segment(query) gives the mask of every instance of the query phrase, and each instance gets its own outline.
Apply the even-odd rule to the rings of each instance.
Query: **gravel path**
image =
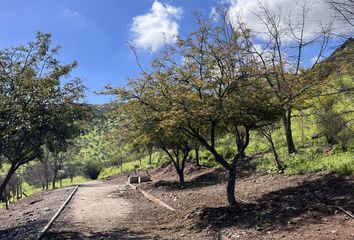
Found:
[[[94,181],[81,185],[71,201],[64,210],[44,238],[45,239],[149,239],[141,233],[131,232],[124,228],[124,224],[127,220],[128,216],[131,212],[133,207],[132,203],[122,197],[126,191],[131,191],[130,187],[125,185],[123,181],[119,183],[112,183],[112,181]]]

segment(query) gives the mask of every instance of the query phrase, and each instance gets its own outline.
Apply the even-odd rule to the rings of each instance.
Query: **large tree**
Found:
[[[57,59],[57,55],[60,48],[51,46],[51,34],[37,33],[35,41],[31,42],[26,45],[17,47],[11,47],[0,51],[0,155],[4,157],[11,166],[6,176],[0,186],[0,196],[3,192],[6,185],[11,177],[20,166],[41,156],[43,143],[50,144],[54,142],[59,142],[64,143],[76,135],[79,131],[79,122],[85,116],[84,105],[78,103],[83,96],[84,87],[79,79],[75,79],[64,83],[60,81],[70,73],[77,63],[63,64]]]
[[[186,136],[197,141],[213,155],[216,161],[228,171],[229,177],[227,188],[227,198],[230,205],[236,204],[235,191],[236,163],[245,157],[245,151],[249,143],[250,134],[251,130],[270,123],[276,119],[283,110],[283,103],[273,96],[272,91],[263,75],[259,73],[255,57],[250,52],[248,41],[249,32],[241,31],[226,20],[221,25],[216,25],[212,22],[198,17],[198,24],[199,28],[185,39],[179,39],[176,46],[167,46],[166,50],[162,51],[152,63],[152,69],[149,73],[143,72],[141,78],[131,79],[128,87],[116,93],[120,96],[128,95],[132,101],[136,101],[149,110],[148,114],[157,117],[159,127],[167,132],[171,129],[177,130]],[[217,142],[226,132],[233,133],[237,150],[231,160],[217,151]]]

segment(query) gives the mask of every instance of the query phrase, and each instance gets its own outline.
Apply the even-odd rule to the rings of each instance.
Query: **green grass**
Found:
[[[104,168],[101,172],[98,179],[102,179],[118,175],[125,172],[130,172],[135,170],[140,171],[140,170],[144,170],[158,166],[167,161],[167,160],[163,153],[158,152],[154,152],[152,156],[152,161],[150,166],[149,161],[149,156],[147,155],[141,158],[141,160],[137,160],[123,163],[123,170],[121,170],[121,166],[113,166]]]
[[[318,172],[323,171],[345,175],[354,175],[354,152],[341,152],[329,154],[317,153],[308,148],[307,150],[301,149],[298,154],[291,155],[286,158],[281,162],[286,166],[285,173],[287,175],[295,175]],[[276,171],[273,157],[270,153],[261,158],[257,159],[252,162],[258,170],[268,170],[271,172]]]

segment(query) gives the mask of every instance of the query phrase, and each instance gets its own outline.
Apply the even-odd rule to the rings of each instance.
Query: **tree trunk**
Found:
[[[54,190],[56,187],[57,176],[57,172],[55,170],[54,172],[54,177],[53,175],[52,186]]]
[[[44,166],[45,182],[45,190],[48,190],[49,188],[49,179],[48,166],[47,161],[44,162]]]
[[[15,164],[12,164],[6,176],[0,186],[0,196],[2,196],[4,194],[6,186],[7,186],[7,182],[8,183],[15,172],[17,168]]]
[[[272,138],[270,134],[270,136],[269,141],[271,145],[273,154],[274,156],[276,166],[279,171],[281,171],[281,173],[284,173],[284,168],[280,162],[279,157],[277,152]]]
[[[151,167],[152,163],[152,151],[149,151],[149,164]]]
[[[235,168],[231,168],[230,170],[229,168],[229,173],[227,187],[227,198],[229,205],[236,205],[235,190],[236,172]]]
[[[179,179],[179,183],[182,185],[184,185],[185,181],[184,180],[184,173],[183,169],[176,169],[178,174]]]
[[[199,157],[199,147],[196,147],[195,150],[196,160],[195,158],[196,162],[196,165],[199,166],[200,166]]]
[[[9,210],[9,204],[7,194],[5,189],[4,194],[4,198],[6,210]]]
[[[18,179],[16,186],[16,197],[18,201],[20,198],[20,182]]]
[[[291,121],[291,108],[288,108],[287,112],[283,117],[283,122],[286,136],[286,140],[287,144],[288,152],[290,154],[296,153],[296,149],[294,143],[292,134]]]

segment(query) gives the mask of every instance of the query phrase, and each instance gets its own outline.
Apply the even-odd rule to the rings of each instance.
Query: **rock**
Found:
[[[29,223],[36,221],[36,218],[27,218],[29,219],[25,218],[27,219],[26,222]]]
[[[47,212],[51,210],[51,209],[47,207],[43,209],[45,210],[43,211]]]

